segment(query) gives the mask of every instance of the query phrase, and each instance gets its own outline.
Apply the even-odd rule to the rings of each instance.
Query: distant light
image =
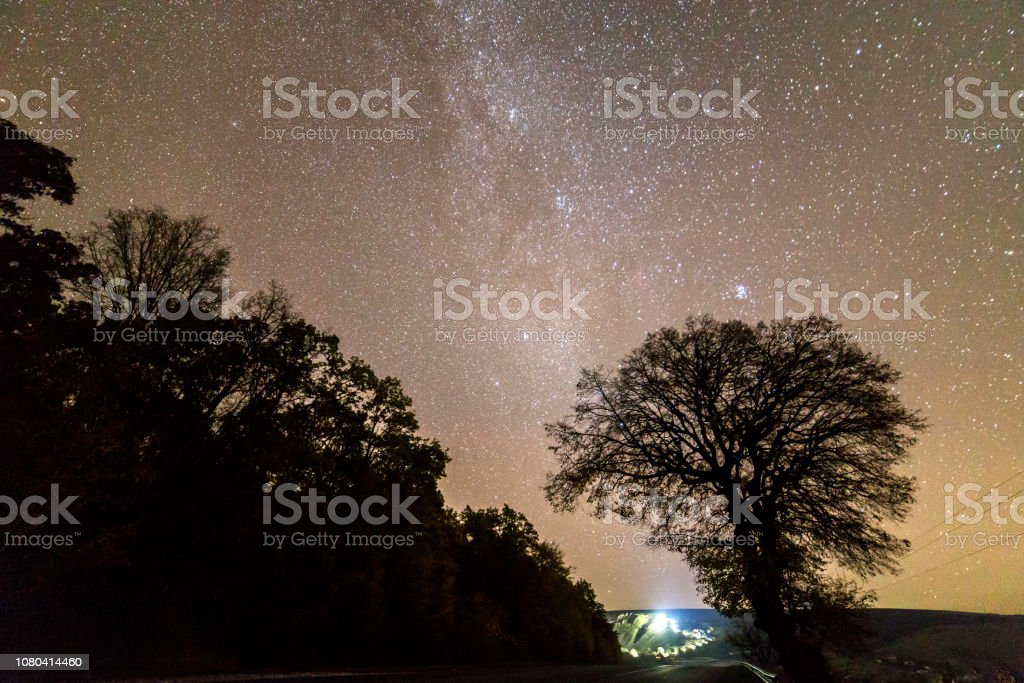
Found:
[[[669,630],[674,633],[680,633],[677,619],[672,619],[661,613],[654,615],[649,627],[649,630],[653,633],[659,634]]]

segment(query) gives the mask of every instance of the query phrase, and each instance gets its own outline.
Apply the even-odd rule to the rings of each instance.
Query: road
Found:
[[[509,667],[494,667],[412,668],[407,670],[372,671],[368,670],[307,673],[293,673],[191,677],[189,681],[193,683],[242,683],[247,681],[282,683],[395,683],[407,681],[418,683],[435,683],[441,681],[457,681],[461,683],[532,683],[544,681],[560,681],[568,683],[598,683],[608,681],[627,683],[641,682],[730,683],[758,683],[759,678],[738,662],[713,660],[661,665],[548,665]],[[146,678],[145,683],[181,683],[186,679],[176,678]]]

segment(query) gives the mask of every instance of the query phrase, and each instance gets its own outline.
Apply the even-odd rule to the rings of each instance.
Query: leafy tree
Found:
[[[5,651],[87,651],[114,669],[202,671],[274,666],[310,667],[352,662],[457,661],[514,657],[611,661],[618,655],[614,636],[588,583],[573,581],[557,547],[541,542],[526,518],[510,510],[455,513],[445,507],[438,486],[449,458],[438,442],[423,436],[398,379],[378,376],[365,362],[342,354],[337,340],[293,313],[287,293],[275,283],[244,301],[244,315],[225,318],[144,319],[135,311],[123,322],[90,316],[95,279],[122,279],[114,293],[179,291],[189,298],[201,290],[217,291],[231,258],[216,229],[202,217],[173,218],[160,208],[114,211],[77,245],[55,231],[33,229],[22,223],[26,202],[41,195],[70,203],[75,191],[70,156],[6,132],[14,126],[0,120],[0,358],[0,425],[5,494],[34,495],[56,480],[66,494],[79,496],[74,512],[83,525],[72,546],[44,554],[24,547],[0,547],[3,562],[0,646]],[[287,481],[357,498],[390,493],[391,483],[417,498],[415,544],[409,547],[276,551],[261,546],[260,488],[267,483]],[[129,330],[180,331],[235,336],[222,343],[142,343],[113,338],[98,344],[98,334]],[[344,530],[365,535],[381,530],[357,521]]]
[[[619,647],[605,614],[590,585],[582,580],[573,581],[560,550],[552,544],[541,541],[535,529],[526,517],[506,505],[502,509],[464,510],[459,517],[464,541],[458,552],[460,573],[456,588],[464,616],[459,639],[468,645],[470,651],[487,654],[487,658],[521,659],[538,657],[551,661],[618,661]]]
[[[176,290],[188,301],[201,291],[211,292],[219,297],[230,259],[230,251],[219,243],[220,231],[201,216],[191,216],[181,219],[172,218],[161,206],[150,209],[134,207],[126,210],[109,210],[105,224],[93,224],[93,229],[82,238],[82,246],[87,258],[99,271],[101,287],[93,286],[83,293],[90,299],[96,297],[104,307],[119,308],[104,292],[109,285],[120,296],[127,296],[143,287],[159,295]],[[209,309],[216,309],[219,299],[213,297],[203,304]],[[133,310],[126,320],[134,323],[138,318],[138,310]],[[119,285],[110,284],[116,280],[122,281]]]
[[[561,468],[548,479],[547,496],[557,509],[570,510],[584,497],[601,512],[608,508],[635,510],[632,521],[652,526],[661,544],[680,553],[696,571],[698,584],[709,604],[730,616],[753,611],[756,626],[766,632],[786,671],[799,681],[829,681],[832,677],[822,651],[821,614],[840,615],[864,606],[871,596],[858,596],[855,586],[829,577],[828,569],[833,563],[863,578],[896,568],[897,559],[909,544],[883,529],[885,520],[903,520],[913,501],[913,480],[897,473],[924,422],[903,405],[891,386],[901,377],[891,366],[848,341],[837,324],[821,318],[753,325],[689,318],[683,331],[662,328],[626,357],[615,372],[583,370],[573,416],[548,427]],[[733,540],[735,548],[689,542],[692,531]]]
[[[65,204],[71,202],[77,189],[69,171],[73,160],[60,151],[29,139],[14,124],[0,119],[0,360],[0,432],[3,436],[0,464],[3,474],[3,494],[18,499],[47,492],[49,483],[58,481],[58,461],[68,470],[76,467],[75,454],[64,447],[74,439],[66,418],[73,400],[84,349],[79,342],[90,325],[86,308],[69,300],[66,289],[77,286],[95,274],[82,260],[79,249],[60,232],[47,229],[37,230],[25,221],[26,203],[36,198],[48,197]],[[5,634],[29,632],[28,624],[43,624],[51,620],[51,603],[33,599],[46,591],[58,565],[53,553],[39,553],[5,544],[0,550],[4,570],[1,577]],[[18,519],[5,527],[6,533],[17,534],[33,531]]]
[[[61,151],[31,139],[14,124],[5,119],[0,119],[0,196],[0,220],[6,223],[23,215],[26,201],[39,197],[47,197],[64,204],[71,204],[78,189],[69,170],[74,160]]]
[[[0,299],[0,430],[5,436],[5,480],[19,491],[29,470],[45,470],[46,454],[54,449],[53,430],[42,427],[43,421],[60,420],[81,350],[71,343],[88,325],[85,308],[68,300],[66,288],[80,285],[95,272],[82,261],[80,250],[62,234],[50,229],[37,230],[23,221],[26,202],[39,197],[49,197],[69,205],[77,189],[70,173],[71,158],[60,151],[29,139],[12,123],[0,119]]]

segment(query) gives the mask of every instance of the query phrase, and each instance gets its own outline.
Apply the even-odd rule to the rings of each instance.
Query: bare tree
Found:
[[[914,481],[896,472],[925,422],[903,405],[891,386],[901,377],[891,366],[850,342],[837,324],[819,317],[753,325],[689,318],[683,331],[664,329],[652,334],[613,371],[583,370],[573,416],[547,426],[561,469],[550,477],[545,493],[557,510],[572,510],[582,497],[596,506],[597,513],[630,508],[629,521],[651,527],[659,544],[679,552],[696,571],[698,584],[710,605],[731,616],[753,611],[757,628],[766,632],[785,670],[796,680],[819,682],[833,680],[821,648],[826,632],[820,617],[866,606],[872,597],[859,595],[855,584],[832,577],[829,566],[842,567],[862,579],[895,568],[909,544],[884,530],[883,521],[904,519],[913,503]]]
[[[102,283],[94,283],[93,289],[82,293],[89,297],[102,296],[107,287],[120,296],[125,297],[144,288],[159,295],[173,291],[180,292],[187,300],[203,290],[221,296],[221,285],[230,261],[230,251],[220,244],[220,230],[201,216],[191,216],[180,219],[171,217],[160,207],[149,209],[135,207],[125,210],[110,210],[105,224],[93,224],[93,229],[82,238],[84,255],[99,269]],[[215,308],[218,298],[211,297],[207,305]]]

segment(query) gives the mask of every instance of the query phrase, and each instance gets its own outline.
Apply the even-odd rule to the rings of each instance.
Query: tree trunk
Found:
[[[796,629],[791,617],[785,614],[779,601],[770,597],[763,602],[759,600],[755,606],[755,616],[754,625],[767,633],[772,647],[779,653],[780,661],[787,675],[796,683],[831,683],[834,679],[827,661],[819,648],[801,641],[797,636]]]
[[[783,582],[776,549],[777,533],[771,523],[760,527],[761,539],[760,553],[752,549],[746,552],[747,573],[744,588],[745,593],[754,611],[754,625],[766,633],[772,646],[779,654],[780,661],[787,676],[796,683],[831,683],[835,680],[820,647],[806,642],[799,637],[793,617],[786,613],[781,597]]]

